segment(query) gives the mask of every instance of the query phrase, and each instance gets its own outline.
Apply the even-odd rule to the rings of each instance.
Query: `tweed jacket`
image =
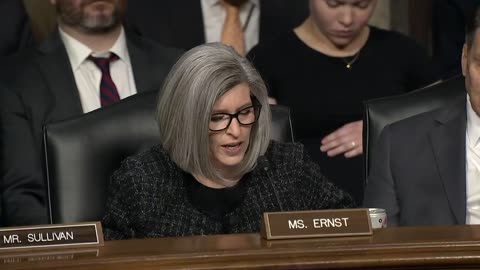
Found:
[[[153,237],[221,234],[230,233],[246,233],[259,232],[262,212],[344,208],[355,207],[351,197],[328,181],[321,173],[319,166],[308,159],[301,144],[272,142],[264,157],[260,158],[258,163],[252,172],[245,175],[241,181],[245,181],[246,191],[242,201],[221,220],[214,219],[203,213],[190,201],[185,185],[185,174],[169,157],[162,147],[156,146],[141,154],[127,158],[122,164],[121,168],[115,172],[109,185],[106,212],[103,221],[106,239],[148,238]]]

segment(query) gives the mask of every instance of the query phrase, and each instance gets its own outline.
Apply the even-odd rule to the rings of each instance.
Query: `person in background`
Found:
[[[306,0],[188,0],[170,0],[164,1],[150,0],[130,1],[127,16],[129,24],[143,35],[164,44],[187,50],[206,42],[223,42],[234,47],[237,51],[243,55],[259,42],[265,40],[289,30],[302,22],[308,14],[308,6]]]
[[[472,15],[476,5],[480,4],[480,0],[436,0],[432,2],[433,6],[433,58],[439,63],[441,71],[442,78],[447,79],[453,76],[459,75],[461,72],[461,54],[462,48],[465,42],[465,26],[468,19]]]
[[[375,98],[403,93],[429,84],[437,80],[437,73],[426,52],[410,39],[396,32],[383,30],[367,25],[376,5],[376,0],[310,0],[310,16],[299,26],[283,36],[269,42],[261,43],[250,52],[248,56],[257,68],[265,81],[269,90],[269,95],[279,103],[291,107],[296,137],[303,143],[311,156],[322,166],[324,174],[355,197],[357,203],[361,203],[364,187],[362,153],[362,133],[363,101]]]
[[[27,48],[34,45],[34,41],[30,21],[22,1],[18,0],[0,0],[0,25],[3,25],[0,29],[0,58],[2,58],[17,53],[23,49]]]
[[[106,239],[148,238],[153,237],[259,232],[262,213],[268,211],[286,211],[353,207],[354,203],[350,196],[336,187],[323,176],[318,165],[309,160],[302,145],[297,143],[279,143],[270,140],[271,115],[266,88],[260,76],[250,63],[231,48],[218,43],[197,46],[184,54],[170,72],[161,91],[157,107],[157,117],[160,130],[159,139],[160,144],[143,153],[127,158],[113,175],[108,188],[106,210],[103,225]]]
[[[375,148],[365,194],[364,206],[386,209],[389,226],[447,225],[466,224],[480,224],[480,142],[480,10],[477,6],[472,17],[467,22],[465,43],[462,51],[461,66],[465,82],[466,93],[439,109],[417,115],[386,126],[382,132]]]
[[[19,71],[5,83],[6,89],[0,92],[0,147],[2,159],[1,174],[3,181],[1,192],[3,225],[20,225],[48,223],[45,175],[43,152],[42,129],[45,124],[77,116],[84,113],[107,106],[135,93],[160,89],[163,79],[180,54],[180,51],[162,46],[124,31],[122,23],[126,10],[127,0],[94,1],[88,0],[50,0],[57,10],[58,30],[51,37],[38,47],[21,55],[10,63],[12,68],[16,67]]]
[[[0,29],[0,61],[3,62],[7,58],[35,44],[34,43],[30,22],[22,1],[16,0],[0,0],[0,25],[3,25]],[[3,79],[9,76],[7,68],[0,68],[0,91],[4,90]],[[1,225],[1,218],[2,214],[1,205],[1,192],[0,195],[0,227]],[[4,157],[0,157],[0,162]],[[1,175],[0,177],[0,184],[1,182]]]

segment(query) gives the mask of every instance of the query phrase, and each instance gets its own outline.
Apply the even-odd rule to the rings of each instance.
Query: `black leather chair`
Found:
[[[431,85],[421,89],[397,96],[382,98],[366,101],[364,105],[363,147],[365,155],[365,179],[367,179],[368,174],[375,144],[379,137],[383,128],[387,125],[406,118],[422,113],[440,108],[448,104],[452,100],[461,95],[465,95],[465,86],[463,76],[458,76],[446,81]]]
[[[144,150],[158,143],[158,129],[154,114],[157,100],[156,93],[151,92],[135,95],[109,107],[83,115],[77,118],[47,125],[44,130],[44,137],[47,173],[50,218],[52,223],[68,223],[101,220],[104,211],[106,188],[110,175],[119,167],[122,160],[129,156]],[[273,139],[280,141],[293,141],[293,136],[289,108],[281,106],[272,106],[272,125]]]

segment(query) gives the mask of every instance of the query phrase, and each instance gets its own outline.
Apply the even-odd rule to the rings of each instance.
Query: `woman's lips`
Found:
[[[222,145],[222,147],[227,154],[231,155],[235,155],[239,153],[241,153],[240,152],[242,148],[242,143],[240,142],[236,143],[234,143]]]

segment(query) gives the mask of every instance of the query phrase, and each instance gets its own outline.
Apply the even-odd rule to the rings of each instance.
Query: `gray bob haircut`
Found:
[[[271,115],[266,87],[260,75],[247,60],[230,47],[217,43],[210,43],[198,46],[186,52],[172,68],[166,79],[159,97],[157,109],[157,117],[160,133],[160,140],[163,147],[169,154],[170,158],[182,169],[187,172],[197,174],[217,182],[225,183],[220,173],[214,166],[210,158],[209,137],[210,132],[208,126],[214,105],[218,99],[228,91],[239,84],[245,83],[249,86],[253,102],[260,103],[262,107],[258,120],[252,127],[249,146],[241,163],[233,174],[237,176],[241,176],[251,171],[256,166],[258,157],[264,155],[269,144],[271,128]]]

